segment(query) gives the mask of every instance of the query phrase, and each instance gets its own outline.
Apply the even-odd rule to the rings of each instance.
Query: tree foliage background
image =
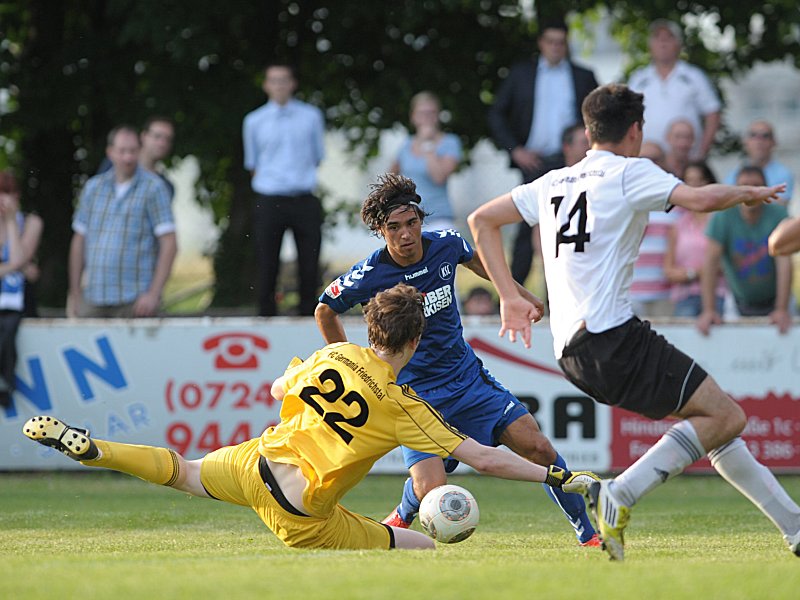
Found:
[[[195,155],[201,163],[200,200],[211,206],[224,231],[215,259],[217,282],[215,305],[234,306],[251,302],[252,261],[249,239],[250,198],[248,176],[242,167],[241,122],[245,114],[265,101],[260,85],[263,66],[273,59],[291,60],[299,67],[301,97],[324,108],[329,126],[345,131],[358,157],[374,151],[380,130],[406,120],[409,97],[422,88],[438,92],[452,117],[447,128],[461,135],[467,148],[486,135],[485,114],[495,88],[511,63],[531,54],[540,19],[569,13],[571,26],[579,28],[605,7],[612,17],[614,33],[631,59],[630,67],[645,61],[647,24],[656,17],[704,16],[735,37],[735,49],[722,53],[705,48],[698,29],[688,29],[686,56],[715,77],[741,73],[757,62],[789,58],[800,64],[800,8],[795,0],[732,3],[656,0],[645,3],[553,0],[549,2],[486,0],[397,0],[389,2],[279,0],[166,2],[154,0],[15,0],[0,2],[0,167],[13,166],[24,183],[23,207],[38,210],[47,225],[39,256],[43,275],[39,289],[43,305],[62,306],[66,292],[70,223],[77,192],[87,177],[93,174],[103,155],[107,130],[119,123],[141,124],[151,113],[172,117],[177,125],[176,156]]]

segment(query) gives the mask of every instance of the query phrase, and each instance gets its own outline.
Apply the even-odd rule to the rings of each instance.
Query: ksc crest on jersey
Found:
[[[441,264],[439,268],[439,272],[440,278],[446,281],[451,279],[453,276],[453,266],[449,263],[446,262]]]

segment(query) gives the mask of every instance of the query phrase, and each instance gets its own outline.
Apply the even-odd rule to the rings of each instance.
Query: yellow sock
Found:
[[[180,472],[178,458],[174,451],[166,448],[120,443],[94,439],[94,442],[100,451],[100,455],[97,459],[80,462],[86,466],[95,467],[103,467],[132,475],[154,484],[170,486],[176,482]]]

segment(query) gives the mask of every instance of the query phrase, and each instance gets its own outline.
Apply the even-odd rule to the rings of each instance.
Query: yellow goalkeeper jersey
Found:
[[[328,345],[301,363],[296,358],[284,374],[284,396],[278,425],[267,429],[260,438],[259,452],[274,462],[294,464],[300,468],[307,482],[303,498],[305,508],[314,516],[328,516],[346,492],[362,480],[378,459],[400,445],[446,458],[467,437],[445,422],[440,413],[413,392],[407,385],[398,386],[393,369],[370,349],[344,342]]]

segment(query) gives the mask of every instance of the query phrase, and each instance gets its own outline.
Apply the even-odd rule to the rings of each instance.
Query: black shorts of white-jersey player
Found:
[[[426,214],[419,205],[421,200],[411,179],[395,174],[387,174],[379,178],[364,202],[361,213],[362,219],[372,232],[384,239],[386,247],[365,259],[356,272],[337,278],[325,291],[315,312],[318,327],[327,343],[346,341],[346,333],[339,314],[399,280],[409,281],[435,299],[435,287],[445,280],[450,288],[457,263],[488,280],[482,264],[464,239],[446,231],[436,240],[422,235],[422,225]],[[408,384],[435,407],[439,405],[445,418],[461,427],[465,433],[490,445],[503,444],[517,454],[539,464],[567,465],[539,427],[533,416],[523,409],[515,398],[489,375],[463,339],[460,317],[455,303],[448,302],[441,310],[426,313],[426,326],[417,356],[399,376],[399,382]],[[404,450],[404,460],[411,476],[406,482],[399,506],[382,522],[399,527],[408,527],[419,509],[421,500],[430,490],[447,482],[445,466],[439,457]],[[581,496],[556,492],[550,496],[571,523],[579,543],[585,546],[600,545]],[[537,321],[541,318],[543,306],[540,300],[519,285],[516,291],[526,297],[531,307],[530,319]],[[463,364],[450,370],[446,366],[454,353],[449,348],[462,352]],[[434,256],[447,257],[447,276],[443,275]],[[443,248],[451,246],[467,249],[456,258]],[[453,329],[447,333],[458,339],[441,339],[444,324]],[[464,380],[460,376],[465,369],[469,374]],[[432,357],[429,362],[419,357]]]
[[[513,343],[520,334],[526,347],[530,347],[530,304],[517,293],[504,258],[500,228],[524,219],[531,225],[539,223],[550,305],[554,350],[562,369],[571,381],[597,401],[621,407],[656,420],[669,415],[680,419],[647,453],[615,479],[590,486],[589,496],[604,546],[614,560],[624,558],[624,531],[630,516],[630,509],[641,497],[707,453],[714,468],[750,500],[779,528],[791,551],[800,556],[800,509],[763,465],[756,461],[739,436],[747,423],[743,410],[692,360],[634,316],[628,294],[633,266],[649,212],[678,206],[707,213],[744,203],[753,204],[776,200],[785,187],[709,185],[693,189],[638,155],[642,144],[643,96],[615,83],[597,88],[584,101],[582,110],[592,150],[575,166],[552,171],[534,182],[520,186],[480,207],[468,219],[480,256],[501,297],[501,336],[507,333]]]

